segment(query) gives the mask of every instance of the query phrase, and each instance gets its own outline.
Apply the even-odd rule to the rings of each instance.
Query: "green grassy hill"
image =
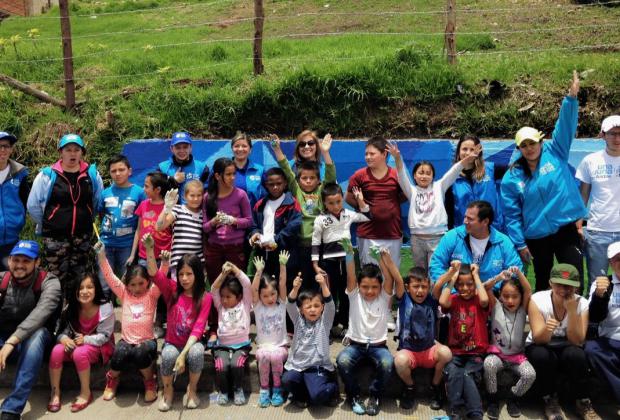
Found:
[[[253,1],[247,0],[174,1],[168,0],[128,1],[71,0],[77,98],[82,102],[75,116],[0,85],[0,127],[30,141],[20,149],[22,159],[34,166],[52,149],[59,135],[67,131],[80,131],[87,139],[95,156],[104,157],[131,138],[164,136],[182,128],[197,136],[229,136],[239,129],[258,135],[273,132],[289,136],[309,126],[343,138],[378,133],[401,137],[452,137],[470,131],[483,136],[508,137],[523,124],[533,125],[549,133],[573,68],[583,73],[580,136],[596,136],[602,117],[620,109],[620,7],[575,4],[569,0],[457,0],[458,66],[448,67],[442,54],[444,21],[444,0],[358,0],[354,1],[264,0],[266,20],[264,40],[265,74],[257,79],[252,74]],[[0,71],[58,97],[63,97],[61,48],[58,9],[37,18],[10,18],[0,23]]]

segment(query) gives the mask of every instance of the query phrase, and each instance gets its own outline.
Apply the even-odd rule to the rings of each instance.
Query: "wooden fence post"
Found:
[[[263,35],[264,17],[263,0],[254,0],[255,17],[254,22],[255,32],[253,46],[253,61],[254,75],[259,75],[264,72],[264,68],[262,60],[262,43]]]
[[[446,49],[448,62],[451,65],[455,65],[457,60],[456,59],[457,55],[456,48],[456,0],[447,0],[447,22],[445,30],[445,34],[444,47]]]
[[[60,15],[61,31],[63,51],[64,82],[65,90],[65,105],[67,110],[72,111],[75,106],[75,86],[73,78],[73,62],[72,47],[71,32],[68,0],[59,0]]]

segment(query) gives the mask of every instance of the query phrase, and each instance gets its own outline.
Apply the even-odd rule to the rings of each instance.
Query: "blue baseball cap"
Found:
[[[8,140],[11,144],[12,146],[17,140],[17,138],[13,135],[7,132],[1,131],[0,132],[0,140]]]
[[[186,143],[191,145],[192,141],[191,137],[188,133],[184,132],[175,132],[172,136],[171,142],[171,146],[173,146],[177,144]]]
[[[84,142],[80,136],[76,134],[65,134],[60,140],[58,146],[58,150],[59,150],[70,144],[75,144],[79,146],[84,150],[85,150],[85,146]]]
[[[20,240],[13,248],[10,254],[10,256],[18,255],[22,255],[28,257],[32,259],[37,259],[39,256],[39,246],[36,241],[28,240]]]

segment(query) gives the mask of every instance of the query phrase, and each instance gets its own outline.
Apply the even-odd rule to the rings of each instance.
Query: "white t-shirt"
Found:
[[[531,298],[530,304],[535,303],[543,317],[545,322],[550,318],[555,317],[551,298],[551,290],[544,290],[533,294]],[[567,341],[566,336],[566,332],[568,324],[568,315],[566,315],[554,331],[551,338],[550,345],[564,343]],[[585,311],[587,311],[589,307],[587,299],[577,295],[578,302],[577,313],[580,314]],[[532,344],[533,340],[531,329],[526,340],[526,345]]]
[[[598,331],[600,337],[604,337],[620,341],[620,280],[614,272],[612,275],[612,282],[613,286],[612,291],[608,305],[608,312],[607,316],[603,321],[599,323]],[[590,292],[590,302],[597,286],[593,282]]]
[[[4,182],[9,174],[10,168],[10,167],[8,164],[7,167],[5,169],[1,170],[0,171],[0,184],[4,183]]]
[[[583,160],[576,171],[576,178],[583,182],[591,185],[590,202],[590,206],[587,227],[590,230],[609,232],[620,232],[620,157],[612,157],[604,150],[587,155]]]
[[[483,257],[489,240],[490,236],[483,239],[477,239],[470,235],[470,243],[472,250],[473,264],[479,264]]]
[[[275,305],[271,306],[265,306],[259,301],[253,308],[255,316],[256,330],[257,331],[256,340],[259,348],[287,346],[288,342],[286,330],[286,302],[282,301]]]
[[[346,336],[354,341],[365,343],[378,343],[387,340],[387,336],[388,330],[387,325],[388,321],[391,317],[390,310],[390,297],[381,286],[381,292],[378,297],[371,301],[365,300],[359,292],[359,288],[356,287],[352,292],[346,291],[350,302],[349,313],[349,327]]]
[[[260,241],[262,245],[263,244],[271,242],[274,242],[275,230],[275,211],[279,208],[285,197],[285,194],[282,194],[278,199],[274,200],[268,200],[264,208],[263,213],[264,217],[263,222],[263,233]]]

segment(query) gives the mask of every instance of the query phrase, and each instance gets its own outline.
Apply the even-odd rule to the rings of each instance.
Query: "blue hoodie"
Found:
[[[25,223],[26,213],[24,198],[26,199],[30,188],[27,178],[29,169],[13,160],[9,160],[9,173],[4,181],[0,186],[0,246],[15,244],[19,239],[20,233]]]
[[[201,179],[202,175],[208,176],[208,169],[205,162],[196,159],[192,156],[190,161],[180,165],[176,162],[173,155],[168,159],[158,164],[157,169],[170,177],[174,177],[177,172],[181,171],[185,173],[185,181],[179,185],[179,200],[181,204],[185,204],[184,186],[189,181],[195,179],[201,180],[206,187],[206,179]]]
[[[429,272],[432,282],[436,282],[438,278],[448,270],[451,261],[458,260],[466,264],[470,264],[474,261],[469,239],[470,237],[466,230],[464,225],[447,232],[441,240],[431,258]],[[490,235],[485,252],[479,265],[481,281],[486,281],[512,266],[517,266],[521,271],[523,268],[521,260],[511,240],[504,234],[490,226]],[[495,287],[499,288],[500,284],[498,282]]]
[[[552,142],[543,141],[539,165],[529,179],[520,165],[512,166],[505,174],[501,184],[501,193],[506,231],[518,250],[526,248],[526,239],[538,239],[555,233],[563,226],[585,217],[586,210],[573,175],[568,164],[569,152],[576,132],[578,120],[578,100],[567,96],[563,101],[552,137]]]

